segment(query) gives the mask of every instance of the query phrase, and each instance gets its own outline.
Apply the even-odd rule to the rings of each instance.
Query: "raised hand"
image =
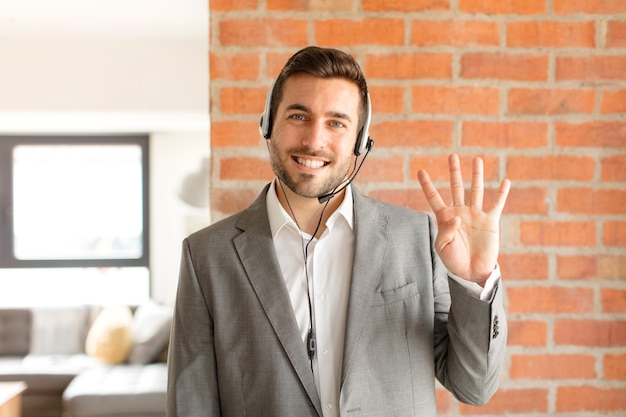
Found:
[[[501,182],[495,204],[488,212],[483,210],[484,181],[483,176],[483,162],[481,158],[474,158],[473,163],[469,205],[465,205],[465,192],[458,155],[454,154],[448,158],[451,192],[453,202],[451,206],[446,205],[433,184],[427,172],[423,169],[418,172],[418,179],[425,196],[436,217],[438,232],[435,242],[435,248],[448,271],[464,279],[483,284],[495,267],[499,250],[499,222],[510,187],[510,181],[506,179]]]

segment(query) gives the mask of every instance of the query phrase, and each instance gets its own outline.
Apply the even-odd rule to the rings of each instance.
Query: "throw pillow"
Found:
[[[139,306],[136,311],[131,326],[133,340],[133,344],[127,361],[132,364],[146,364],[155,361],[163,351],[169,340],[171,322],[173,313],[171,308],[150,301]]]
[[[132,313],[129,307],[125,306],[117,305],[115,306],[107,306],[99,313],[91,327],[87,336],[85,349],[87,354],[104,363],[115,364],[124,362],[127,358],[132,345],[132,335],[131,331]]]

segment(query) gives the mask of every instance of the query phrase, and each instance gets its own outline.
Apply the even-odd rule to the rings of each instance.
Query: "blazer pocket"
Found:
[[[394,289],[386,290],[378,292],[374,295],[373,300],[372,307],[388,305],[394,303],[413,297],[418,294],[417,283],[415,282],[410,282],[410,283],[400,287]]]

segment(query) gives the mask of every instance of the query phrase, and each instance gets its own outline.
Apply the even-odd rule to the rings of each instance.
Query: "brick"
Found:
[[[406,113],[404,101],[406,95],[408,95],[406,88],[401,86],[375,86],[369,85],[368,88],[371,98],[372,104],[372,111],[376,114],[388,113],[393,114],[404,114]]]
[[[488,148],[524,149],[539,148],[548,146],[548,124],[541,122],[491,122],[473,121],[463,121],[461,144],[462,146]]]
[[[248,19],[226,19],[220,20],[218,24],[219,30],[219,43],[224,46],[266,47],[289,46],[303,46],[308,44],[308,21],[300,19],[269,19],[252,18]]]
[[[260,67],[260,62],[258,54],[254,53],[226,54],[220,53],[210,53],[210,71],[212,80],[254,80],[259,77]]]
[[[457,403],[453,396],[448,390],[441,388],[437,388],[435,392],[437,409],[440,415],[443,416],[447,415],[452,412],[452,405]]]
[[[604,379],[609,380],[613,380],[626,381],[626,354],[606,354],[604,357]]]
[[[607,280],[619,280],[626,281],[626,256],[622,255],[597,255],[596,258],[599,278]]]
[[[472,13],[499,14],[520,14],[524,15],[541,14],[545,13],[547,11],[546,0],[459,0],[459,9],[461,12]]]
[[[404,21],[401,19],[390,19],[380,18],[376,19],[351,20],[343,19],[319,20],[314,21],[315,44],[328,46],[373,45],[394,45],[398,46],[403,44],[404,40]]]
[[[579,188],[574,187],[560,188],[557,193],[557,211],[561,213],[610,215],[611,214],[620,214],[624,213],[624,207],[626,207],[626,190],[606,189]]]
[[[626,388],[613,388],[609,387],[603,388],[586,385],[584,386],[565,386],[557,387],[556,396],[556,409],[557,413],[587,412],[603,413],[612,413],[626,410]]]
[[[209,7],[211,11],[234,11],[255,10],[258,8],[259,0],[209,0]]]
[[[505,209],[505,214],[548,214],[549,204],[548,190],[546,188],[538,187],[521,188],[517,186],[511,189],[507,198]]]
[[[411,22],[410,31],[410,44],[420,46],[455,46],[459,47],[482,46],[498,46],[500,36],[498,22],[471,20],[456,20],[415,20]]]
[[[270,11],[285,11],[289,12],[296,11],[310,11],[333,12],[348,12],[352,10],[352,0],[266,0],[266,9]]]
[[[461,67],[460,74],[462,78],[471,79],[491,79],[506,80],[529,81],[543,81],[547,80],[548,70],[548,57],[544,55],[514,54],[506,53],[499,53],[481,52],[479,53],[467,53],[462,55],[460,63]]]
[[[595,46],[595,21],[573,22],[537,21],[515,21],[507,23],[507,46],[514,47],[541,47],[562,48],[566,47],[575,48],[591,48]]]
[[[596,229],[594,221],[570,221],[552,222],[530,221],[522,221],[520,225],[520,239],[523,244],[528,245],[551,246],[576,247],[592,247],[596,245],[596,239],[595,237]]]
[[[414,148],[418,149],[426,147],[439,148],[451,148],[453,140],[454,126],[453,122],[433,120],[431,121],[416,121],[406,120],[404,121],[391,121],[374,124],[370,130],[370,134],[375,143],[375,148],[382,147]]]
[[[626,313],[626,290],[617,288],[602,288],[601,293],[601,297],[602,313]]]
[[[211,135],[211,144],[212,148],[218,148],[236,146],[251,147],[255,147],[259,145],[261,136],[258,132],[258,122],[230,121],[219,121],[213,120],[210,127]]]
[[[624,69],[626,66],[626,56],[609,56],[594,55],[590,56],[556,56],[556,80],[559,81],[617,81],[621,81],[626,80],[626,73]]]
[[[592,312],[594,307],[594,294],[593,289],[585,288],[553,287],[508,287],[507,292],[509,303],[509,311],[512,313],[528,313],[532,314],[543,313],[575,313]]]
[[[392,53],[390,54],[370,54],[366,55],[365,60],[364,71],[367,75],[369,79],[401,80],[406,79],[410,80],[419,79],[449,79],[452,75],[452,55],[448,53]]]
[[[498,260],[504,279],[508,280],[547,280],[548,276],[548,259],[546,253],[526,253],[516,254],[500,253]]]
[[[603,244],[607,246],[615,246],[626,247],[626,221],[606,221],[603,225]],[[622,207],[622,213],[623,211],[623,205]]]
[[[508,98],[507,102],[509,113],[513,114],[534,115],[551,115],[574,114],[590,114],[594,111],[595,91],[591,89],[580,90],[574,89],[526,89],[514,88],[508,91]]]
[[[219,101],[222,114],[251,114],[260,116],[263,110],[267,92],[267,88],[245,87],[222,87],[219,92]]]
[[[575,379],[593,379],[597,376],[595,369],[596,360],[594,356],[581,354],[525,354],[519,355],[513,354],[510,358],[510,367],[509,374],[512,379],[556,380]]]
[[[247,157],[227,157],[220,160],[220,171],[219,175],[220,179],[225,180],[271,180],[274,176],[267,158]]]
[[[430,210],[428,204],[423,195],[422,190],[417,188],[412,188],[408,189],[404,188],[398,189],[377,189],[371,191],[367,194],[373,198],[403,207],[409,208],[416,211],[427,212]]]
[[[598,280],[602,281],[611,280],[626,280],[626,256],[612,255],[561,255],[557,257],[557,275],[560,279],[567,280]],[[605,229],[604,234],[608,234]]]
[[[533,180],[552,180],[589,181],[593,179],[595,174],[595,162],[592,157],[580,156],[559,155],[537,156],[515,156],[508,157],[507,162],[507,169],[506,176],[512,180],[522,180],[526,181]]]
[[[412,12],[435,11],[445,11],[450,10],[449,0],[413,0],[409,1],[403,0],[361,0],[361,8],[366,12]]]
[[[566,147],[597,147],[601,148],[622,147],[626,147],[626,122],[610,122],[598,121],[600,122],[578,123],[555,123],[555,137],[556,145]]]
[[[248,189],[220,188],[212,187],[210,199],[213,217],[214,221],[216,216],[221,217],[238,212],[248,207],[253,200],[258,196],[260,190],[256,189]]]
[[[557,345],[566,345],[596,347],[626,347],[626,321],[592,320],[557,319],[555,323],[554,336],[554,340]]]
[[[489,87],[481,87],[459,86],[455,87],[447,86],[416,86],[411,89],[412,97],[412,112],[431,114],[454,114],[495,115],[499,113],[499,103],[500,99],[498,89]]]
[[[527,320],[509,320],[508,326],[509,330],[507,334],[507,345],[512,346],[519,346],[531,348],[534,347],[543,347],[547,345],[547,340],[548,328],[546,322]]]
[[[607,48],[622,48],[626,47],[626,21],[609,21],[607,26],[606,43]]]
[[[384,157],[373,156],[369,157],[359,174],[359,179],[363,181],[374,181],[395,182],[402,182],[404,178],[403,157],[396,155]]]
[[[621,90],[606,90],[602,91],[601,106],[601,112],[604,114],[611,114],[626,113],[626,88]]]
[[[621,0],[595,0],[591,1],[581,0],[554,0],[554,12],[561,14],[586,13],[593,14],[605,14],[626,13],[626,4]]]
[[[556,258],[557,264],[557,277],[561,279],[578,280],[593,279],[597,277],[597,273],[598,271],[596,261],[596,257],[592,256],[578,255],[561,255]]]
[[[519,388],[517,389],[501,389],[496,392],[492,398],[486,405],[479,407],[459,403],[459,411],[461,415],[492,415],[496,416],[511,415],[529,413],[548,413],[548,398],[549,390],[542,388]]]
[[[276,78],[288,60],[293,54],[293,52],[285,53],[268,52],[266,59],[266,69],[267,67],[266,75],[272,80]]]
[[[443,182],[448,189],[449,185],[449,177],[448,158],[449,154],[440,154],[436,155],[417,155],[411,157],[410,166],[411,178],[417,179],[417,173],[419,169],[425,169],[434,183]],[[497,157],[483,155],[484,175],[485,182],[493,181],[498,179],[498,161]],[[471,181],[472,163],[474,155],[467,155],[459,154],[462,175],[465,183],[469,186],[469,181]]]

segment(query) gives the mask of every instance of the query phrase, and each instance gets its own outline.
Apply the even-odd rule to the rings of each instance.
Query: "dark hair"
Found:
[[[323,48],[315,46],[309,46],[295,53],[287,62],[281,71],[274,83],[270,107],[270,112],[272,119],[277,114],[278,106],[282,99],[284,86],[285,81],[291,76],[297,73],[306,73],[321,78],[343,78],[353,82],[357,85],[360,93],[360,98],[359,131],[365,122],[367,109],[367,95],[368,91],[365,77],[359,65],[353,57],[342,51],[330,48]]]

